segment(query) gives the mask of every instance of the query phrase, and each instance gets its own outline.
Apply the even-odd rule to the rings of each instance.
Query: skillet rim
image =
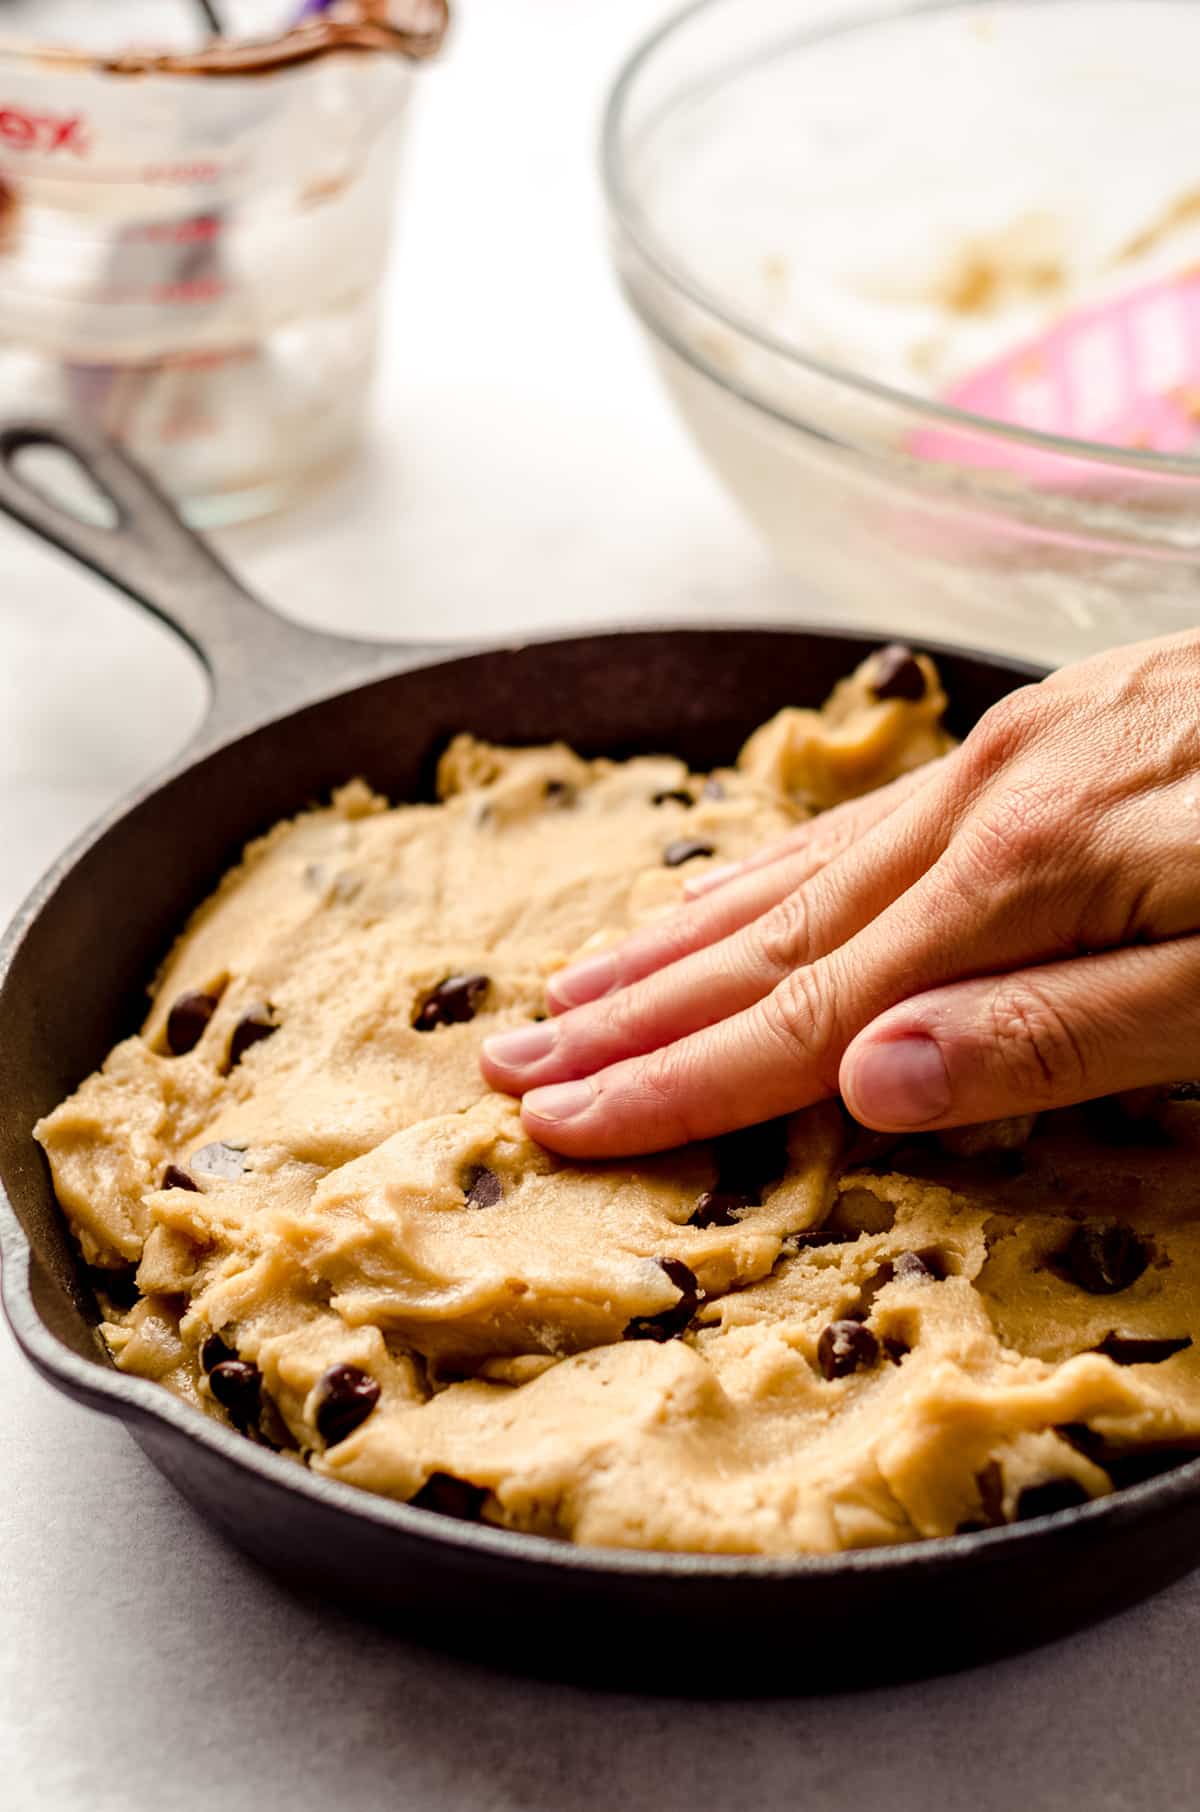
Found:
[[[675,1580],[746,1581],[883,1575],[954,1568],[982,1552],[1042,1545],[1048,1537],[1067,1537],[1077,1526],[1108,1525],[1126,1533],[1177,1501],[1200,1496],[1200,1456],[1155,1477],[1047,1516],[975,1532],[829,1553],[772,1555],[619,1548],[557,1540],[487,1524],[463,1522],[329,1478],[263,1448],[176,1398],[155,1381],[119,1372],[98,1347],[94,1362],[69,1351],[41,1319],[32,1296],[34,1249],[4,1188],[0,1185],[0,1301],[18,1346],[44,1380],[92,1410],[131,1424],[157,1423],[271,1486],[408,1537],[502,1561],[588,1574]],[[868,653],[888,633],[819,623],[676,621],[550,630],[510,641],[449,648],[379,643],[379,669],[353,682],[279,709],[210,742],[203,725],[165,767],[133,788],[74,838],[29,891],[0,939],[0,985],[41,910],[86,854],[127,815],[189,769],[315,705],[327,704],[416,671],[433,674],[464,660],[546,646],[678,634],[757,634],[858,644]],[[1016,656],[920,638],[920,646],[935,658],[978,662],[1003,671],[1022,684],[1045,678],[1050,669]]]

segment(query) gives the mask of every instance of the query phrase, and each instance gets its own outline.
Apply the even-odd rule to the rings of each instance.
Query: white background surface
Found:
[[[1169,1812],[1200,1797],[1200,1737],[1193,1680],[1200,1639],[1200,1578],[1075,1641],[952,1680],[823,1701],[705,1705],[584,1693],[462,1666],[293,1598],[227,1548],[180,1502],[120,1429],[69,1405],[36,1379],[0,1331],[0,1809],[337,1809],[427,1812],[584,1812],[785,1807]],[[291,517],[225,535],[222,546],[261,592],[307,622],[367,634],[437,639],[615,618],[817,616],[819,608],[776,574],[691,453],[664,406],[607,273],[592,157],[598,100],[618,56],[655,13],[655,0],[461,0],[454,52],[428,77],[408,183],[393,294],[391,342],[368,463]],[[17,532],[0,525],[0,913],[6,914],[70,835],[180,744],[202,709],[203,687],[189,657],[163,632]],[[740,1659],[713,1641],[714,1685],[736,1695]],[[864,1629],[869,1645],[904,1643],[903,1630]],[[663,1689],[672,1674],[671,1632],[663,1630]]]

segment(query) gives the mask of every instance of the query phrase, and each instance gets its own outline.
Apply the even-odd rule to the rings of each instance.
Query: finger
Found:
[[[627,989],[537,1029],[543,1041],[532,1064],[487,1070],[495,1085],[517,1094],[539,1091],[529,1103],[529,1128],[562,1109],[540,1090],[593,1075],[599,1087],[595,1101],[573,1091],[568,1147],[554,1131],[536,1133],[545,1143],[583,1155],[656,1148],[672,1142],[654,1124],[727,1128],[808,1103],[832,1088],[842,1050],[866,1024],[903,999],[977,975],[1028,966],[1074,949],[1068,928],[1077,909],[1078,851],[1064,862],[1058,801],[1045,788],[1010,786],[983,798],[975,778],[951,767],[943,785],[921,790],[849,851],[744,930]],[[726,1018],[738,1022],[732,1047],[702,1037]],[[708,1060],[718,1048],[734,1067],[723,1070]],[[642,1101],[627,1101],[627,1092],[645,1086]]]
[[[944,756],[927,763],[863,797],[835,806],[793,829],[782,838],[742,859],[711,869],[685,882],[685,896],[694,900],[728,886],[732,881],[785,860],[796,853],[809,853],[813,870],[831,860],[936,777],[952,757]]]
[[[846,940],[904,892],[934,859],[945,830],[945,813],[925,813],[915,801],[742,929],[610,995],[551,1020],[486,1040],[480,1061],[491,1086],[515,1094],[584,1076],[671,1043],[744,1011],[769,993],[787,976]]]
[[[1200,938],[1190,937],[1152,946],[1134,947],[956,984],[902,1002],[871,1022],[852,1040],[840,1064],[839,1081],[848,1108],[865,1125],[891,1132],[970,1124],[1064,1106],[1121,1091],[1200,1076]]]
[[[604,1158],[665,1149],[797,1110],[835,1092],[842,1053],[856,1032],[907,994],[905,977],[936,961],[936,939],[911,912],[912,888],[888,910],[813,963],[783,963],[783,978],[744,1009],[709,1021],[702,1028],[600,1067],[589,1063],[564,1080],[536,1074],[522,1105],[523,1122],[531,1138],[570,1157]],[[558,1022],[557,1036],[607,1010],[617,1010],[691,965],[713,958],[711,950],[594,1007],[581,1009]],[[899,839],[891,823],[813,880],[814,890],[828,882],[832,896],[844,896],[838,878],[844,866],[870,860],[876,834],[883,854],[895,855]],[[871,940],[874,965],[857,960],[857,948]],[[718,987],[719,964],[707,981],[710,989]],[[760,933],[754,925],[738,939]]]
[[[719,872],[732,878],[720,890],[720,898],[701,901],[689,884],[694,903],[641,930],[611,949],[589,957],[554,974],[546,986],[551,1012],[562,1012],[605,996],[729,935],[753,921],[823,867],[836,860],[915,792],[917,775],[926,781],[942,765],[935,761],[890,786],[819,815],[743,863],[728,865]]]
[[[998,816],[980,812],[974,788],[950,785],[921,792],[759,921],[632,987],[536,1029],[547,1039],[540,1062],[497,1075],[496,1085],[525,1096],[524,1123],[538,1141],[572,1156],[607,1156],[666,1148],[683,1139],[705,1137],[806,1105],[835,1090],[842,1053],[857,1033],[884,1011],[917,994],[1002,966],[1025,967],[1031,944],[1055,940],[1050,902],[1060,884],[1041,882],[1041,853],[1026,888],[1024,854],[1044,849],[1038,800],[1008,797]],[[1035,901],[1032,916],[1022,909],[1023,887]],[[955,820],[966,811],[964,834],[954,833]]]
[[[865,809],[875,801],[855,799],[853,809],[846,805],[798,827],[783,850],[775,845],[773,861],[754,872],[746,873],[710,901],[699,901],[649,925],[620,944],[558,971],[547,983],[546,993],[552,1013],[561,1013],[613,993],[730,935],[754,921],[855,844],[887,814]]]
[[[591,1076],[532,1090],[521,1103],[524,1129],[540,1144],[569,1157],[607,1158],[667,1149],[790,1112],[834,1091],[837,1063],[822,1052],[819,1033],[810,1047],[805,1037],[814,1027],[807,1011],[798,1007],[791,986],[787,984],[749,1009],[648,1054],[616,1063]]]
[[[547,998],[552,1011],[558,1014],[597,1000],[716,943],[754,921],[812,874],[815,865],[802,852],[740,880],[709,900],[699,901],[645,927],[609,950],[593,955],[552,976],[547,985]]]

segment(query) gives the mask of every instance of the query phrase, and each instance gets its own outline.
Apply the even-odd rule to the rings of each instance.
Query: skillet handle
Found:
[[[395,668],[417,651],[326,635],[290,622],[250,595],[207,542],[185,525],[174,505],[141,466],[110,441],[82,423],[30,419],[0,423],[0,510],[110,583],[159,618],[189,644],[207,671],[211,693],[205,740],[219,727],[222,734],[337,689],[341,685]],[[19,470],[22,453],[44,447],[68,456],[109,508],[112,523],[101,526],[57,502]]]

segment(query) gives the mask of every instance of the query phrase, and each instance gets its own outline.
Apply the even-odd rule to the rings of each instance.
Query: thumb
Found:
[[[849,1109],[864,1125],[892,1132],[952,1127],[1056,1108],[1126,1090],[1200,1076],[1200,939],[1190,938],[1040,966],[1004,976],[967,981],[912,998],[880,1015],[853,1039],[840,1062],[839,1087]]]

